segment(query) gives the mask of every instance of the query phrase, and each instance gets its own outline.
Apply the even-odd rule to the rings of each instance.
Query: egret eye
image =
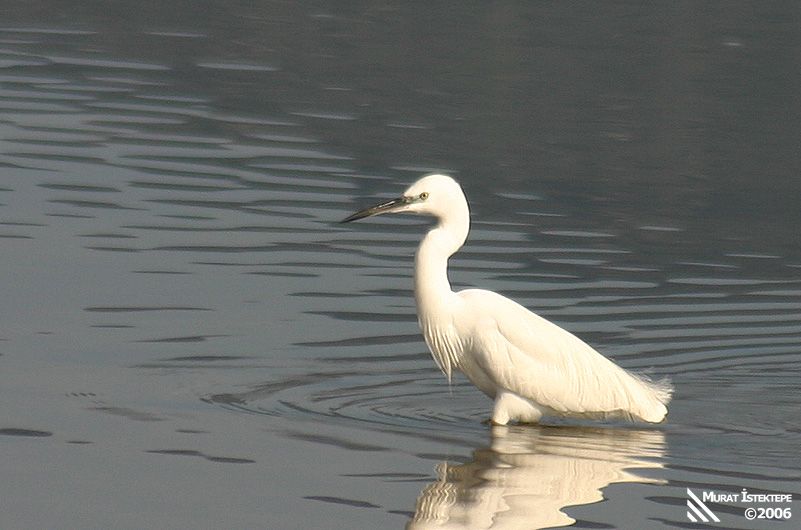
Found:
[[[427,192],[423,192],[419,195],[419,199],[424,201],[429,197],[429,193]]]

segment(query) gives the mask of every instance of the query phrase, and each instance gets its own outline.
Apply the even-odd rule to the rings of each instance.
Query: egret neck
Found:
[[[447,268],[449,258],[462,247],[467,237],[469,230],[469,212],[466,201],[461,197],[462,201],[456,201],[458,207],[439,218],[437,224],[426,234],[418,248],[415,258],[414,289],[417,307],[421,322],[432,317],[432,313],[440,315],[449,313],[435,310],[450,302],[454,294],[449,283]]]
[[[443,334],[452,327],[454,315],[460,300],[451,287],[448,277],[448,260],[464,243],[469,231],[469,210],[465,199],[461,196],[458,207],[439,218],[437,224],[426,234],[418,248],[415,258],[414,289],[419,323],[425,339],[433,351],[438,351],[433,357],[450,382],[453,367],[458,366],[458,358],[441,352],[451,353],[448,344],[457,337],[448,337]]]

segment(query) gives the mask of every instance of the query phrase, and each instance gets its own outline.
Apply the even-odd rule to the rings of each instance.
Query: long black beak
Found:
[[[410,199],[406,197],[400,197],[362,210],[361,210],[347,217],[340,222],[345,223],[368,217],[385,213],[389,213],[409,203]]]

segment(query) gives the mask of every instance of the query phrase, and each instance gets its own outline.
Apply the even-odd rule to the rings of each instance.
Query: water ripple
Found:
[[[347,371],[327,371],[259,384],[244,392],[211,395],[206,397],[209,402],[251,413],[364,427],[375,428],[430,438],[437,432],[441,436],[449,436],[456,432],[481,432],[486,414],[481,401],[476,399],[469,385],[459,384],[448,387],[440,375],[427,368],[417,368],[421,355],[404,356],[328,359],[333,364],[339,366],[345,363],[351,368]],[[382,366],[392,366],[390,373],[381,370]]]

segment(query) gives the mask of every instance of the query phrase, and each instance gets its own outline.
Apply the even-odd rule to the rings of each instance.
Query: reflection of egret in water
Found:
[[[444,462],[438,466],[438,480],[424,488],[418,499],[414,517],[407,525],[407,529],[460,528],[526,529],[565,526],[576,522],[562,511],[564,507],[598,502],[603,499],[601,490],[612,483],[629,482],[658,483],[662,481],[638,476],[628,470],[639,468],[661,468],[659,460],[664,450],[664,435],[661,431],[588,428],[495,427],[492,431],[492,447],[475,450],[472,461],[458,466]]]

